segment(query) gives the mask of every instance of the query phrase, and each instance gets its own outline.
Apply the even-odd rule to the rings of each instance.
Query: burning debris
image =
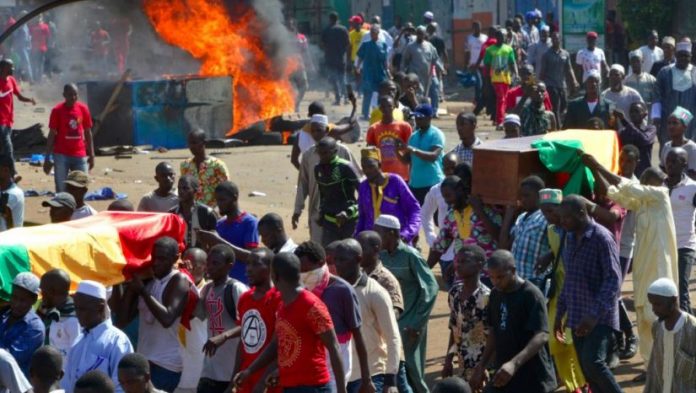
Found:
[[[201,62],[199,73],[203,76],[231,76],[233,93],[233,125],[227,136],[234,134],[240,129],[250,125],[261,119],[268,119],[294,110],[294,91],[289,78],[300,64],[291,56],[276,56],[280,48],[278,42],[269,42],[268,32],[279,27],[274,21],[264,20],[259,12],[246,0],[227,6],[220,1],[210,0],[144,0],[144,11],[163,40],[182,49]],[[279,57],[283,61],[275,61]]]

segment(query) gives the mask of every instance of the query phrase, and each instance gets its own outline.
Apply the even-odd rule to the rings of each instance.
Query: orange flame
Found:
[[[228,135],[232,135],[242,127],[247,126],[257,121],[293,111],[294,107],[294,91],[289,81],[289,76],[298,66],[297,61],[287,61],[278,69],[264,51],[261,39],[249,32],[259,31],[261,27],[253,9],[248,8],[235,20],[231,19],[227,8],[218,0],[144,0],[144,10],[157,32],[165,41],[186,51],[201,62],[200,74],[206,76],[231,76],[233,87],[233,126]]]

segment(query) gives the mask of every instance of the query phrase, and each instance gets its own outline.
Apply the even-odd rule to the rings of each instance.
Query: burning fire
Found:
[[[294,110],[294,92],[289,80],[290,74],[297,69],[298,63],[294,58],[277,67],[265,52],[260,36],[252,34],[262,29],[253,9],[249,7],[236,19],[232,20],[227,9],[220,0],[144,0],[144,10],[157,32],[165,41],[186,51],[202,62],[199,74],[207,76],[231,76],[233,85],[233,127],[227,135],[231,135],[241,128],[261,119],[266,119]]]

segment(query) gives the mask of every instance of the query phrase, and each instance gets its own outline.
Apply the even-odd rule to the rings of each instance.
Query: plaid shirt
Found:
[[[472,145],[469,147],[464,146],[462,142],[455,146],[455,148],[451,150],[448,154],[453,153],[457,155],[458,159],[458,163],[466,162],[471,167],[473,164],[473,149],[474,147],[482,144],[482,142],[477,136]]]
[[[547,234],[547,229],[548,223],[540,209],[532,213],[525,212],[518,217],[511,231],[514,239],[511,250],[516,262],[518,275],[523,279],[530,280],[540,278],[544,276],[544,274],[537,276],[534,268],[537,261],[540,256],[548,253],[550,249]]]
[[[576,234],[568,231],[563,257],[566,274],[565,281],[559,300],[557,309],[556,320],[562,318],[567,310],[567,323],[570,328],[577,328],[584,316],[592,316],[598,318],[598,324],[607,325],[618,332],[619,328],[617,304],[620,293],[621,275],[618,252],[618,247],[611,232],[591,220],[586,227],[580,239],[576,239]]]

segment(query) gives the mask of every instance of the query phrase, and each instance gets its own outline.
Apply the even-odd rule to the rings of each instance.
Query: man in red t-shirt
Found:
[[[34,99],[23,96],[20,91],[18,83],[13,76],[14,66],[12,60],[5,58],[0,61],[0,154],[11,156],[13,164],[11,170],[14,176],[16,173],[14,163],[13,147],[11,138],[14,118],[14,95],[21,101],[36,104]]]
[[[111,42],[111,38],[108,32],[103,29],[100,22],[96,20],[95,27],[90,36],[90,46],[93,54],[93,58],[96,60],[99,67],[104,67],[108,66],[108,62],[109,46]],[[101,70],[108,71],[106,67]]]
[[[55,166],[55,178],[56,192],[64,191],[64,183],[70,171],[78,170],[86,173],[94,167],[94,150],[91,131],[93,124],[89,108],[83,103],[78,101],[78,87],[73,84],[66,84],[63,93],[65,101],[54,107],[51,113],[49,123],[49,132],[45,159],[43,168],[45,173],[49,175],[53,165],[48,157],[53,153],[53,162]]]
[[[409,123],[402,121],[394,120],[393,112],[395,105],[393,98],[390,96],[381,96],[379,99],[379,106],[382,113],[382,120],[378,123],[374,124],[368,129],[365,142],[369,145],[376,146],[380,151],[382,162],[382,169],[384,172],[397,174],[404,180],[408,182],[410,170],[408,164],[401,161],[397,154],[397,148],[400,143],[406,145],[412,133],[412,129]]]
[[[277,360],[279,386],[285,389],[302,388],[302,392],[323,393],[329,389],[330,374],[326,358],[326,351],[328,349],[332,370],[344,370],[332,321],[327,309],[323,302],[309,291],[302,288],[300,284],[300,261],[293,253],[280,253],[272,259],[272,279],[281,295],[282,304],[276,316],[275,337],[259,357],[247,368],[236,375],[233,380],[236,386],[243,386],[252,375],[268,366],[273,360]],[[343,373],[335,373],[337,393],[346,393],[346,381]]]
[[[35,83],[40,82],[42,79],[44,72],[44,65],[46,61],[46,54],[48,50],[48,44],[51,34],[49,25],[44,22],[43,15],[40,15],[38,21],[30,27],[32,46],[31,56],[32,62],[32,69]]]

